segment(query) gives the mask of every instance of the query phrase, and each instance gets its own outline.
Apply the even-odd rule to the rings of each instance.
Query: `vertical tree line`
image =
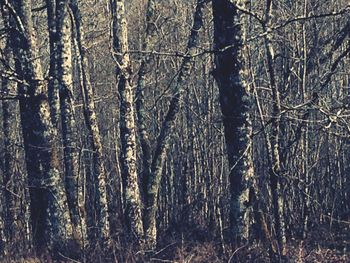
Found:
[[[103,2],[72,0],[1,0],[0,76],[1,133],[0,152],[0,256],[7,260],[30,256],[87,262],[146,262],[154,260],[186,261],[187,255],[197,262],[251,261],[268,259],[274,262],[297,258],[297,251],[316,248],[317,232],[331,234],[337,242],[333,253],[341,253],[344,260],[348,258],[345,230],[349,223],[349,73],[349,4],[344,0],[338,0],[329,5],[326,0],[284,1],[197,0],[189,1],[134,1],[112,0]]]

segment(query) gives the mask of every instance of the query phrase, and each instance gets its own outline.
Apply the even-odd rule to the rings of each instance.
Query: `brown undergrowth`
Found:
[[[277,259],[271,260],[268,252],[261,243],[253,242],[251,244],[238,247],[228,244],[223,244],[205,231],[201,231],[197,229],[184,232],[163,233],[163,238],[160,240],[161,244],[157,250],[141,252],[137,247],[126,240],[121,239],[105,246],[103,249],[95,244],[79,259],[70,259],[61,254],[61,260],[53,260],[50,256],[46,255],[38,257],[29,254],[20,256],[19,254],[12,253],[11,255],[0,260],[1,263],[47,263],[54,262],[59,263],[68,262],[105,263],[103,262],[137,263],[148,262],[171,263],[219,263],[223,262],[238,263],[252,262],[261,263],[275,262],[306,263],[321,262],[350,263],[350,232],[349,226],[343,226],[334,230],[328,226],[314,228],[309,234],[307,238],[303,240],[295,238],[291,238],[288,244],[288,256],[284,259]]]

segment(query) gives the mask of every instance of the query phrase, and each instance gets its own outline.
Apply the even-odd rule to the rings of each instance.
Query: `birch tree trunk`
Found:
[[[48,93],[48,98],[50,106],[52,122],[57,128],[59,125],[60,108],[59,99],[59,93],[57,83],[57,36],[58,38],[57,32],[57,28],[56,21],[57,23],[56,14],[56,0],[45,0],[46,4],[47,16],[48,20],[49,42],[50,59],[49,68]]]
[[[125,215],[131,231],[142,244],[143,234],[143,226],[141,210],[141,201],[138,181],[138,177],[136,163],[136,132],[134,102],[134,90],[131,81],[131,66],[128,51],[128,39],[127,24],[125,10],[125,5],[123,0],[112,0],[111,7],[113,22],[113,50],[117,65],[116,73],[118,82],[118,89],[120,97],[120,126],[121,148],[121,168],[124,185],[125,207]]]
[[[190,74],[192,57],[195,54],[199,36],[199,30],[201,29],[203,22],[203,10],[206,1],[202,0],[198,0],[197,3],[194,15],[194,20],[187,45],[186,54],[182,62],[175,89],[175,93],[171,101],[164,121],[163,121],[160,133],[157,139],[157,143],[152,161],[151,169],[151,173],[148,179],[147,187],[146,204],[144,218],[146,242],[146,246],[153,249],[156,245],[157,232],[156,223],[156,216],[158,204],[157,202],[162,174],[164,163],[169,145],[176,118],[181,106],[181,103],[186,84],[185,82]]]
[[[57,131],[53,125],[50,116],[50,109],[47,97],[47,86],[43,79],[41,64],[39,59],[34,29],[32,20],[31,1],[27,0],[13,1],[5,4],[9,10],[16,24],[16,30],[11,30],[11,45],[14,49],[15,62],[17,71],[25,83],[19,86],[18,92],[21,97],[20,104],[21,118],[21,122],[23,133],[31,201],[31,218],[35,245],[38,251],[42,251],[49,247],[54,251],[62,251],[66,252],[69,244],[72,238],[72,228],[63,180],[60,174],[60,164],[58,156],[57,141]]]
[[[88,59],[86,55],[82,20],[78,3],[76,0],[72,0],[70,4],[74,19],[74,23],[76,48],[76,53],[78,57],[78,65],[80,84],[82,89],[85,120],[89,133],[91,147],[93,152],[94,174],[94,183],[95,187],[94,200],[94,207],[96,218],[95,220],[97,225],[97,233],[92,233],[103,240],[107,240],[109,236],[110,228],[108,211],[108,207],[106,185],[106,173],[103,160],[103,148],[96,114],[93,89],[90,80],[90,75],[88,69]]]
[[[71,25],[68,13],[68,1],[62,0],[58,0],[56,8],[57,52],[57,61],[56,65],[60,104],[62,128],[62,132],[64,151],[65,176],[68,204],[70,210],[73,227],[73,233],[81,248],[86,246],[87,239],[86,234],[87,233],[85,206],[83,192],[83,181],[80,176],[79,165],[79,150],[77,146],[78,132],[75,120],[74,100],[73,89],[72,62],[72,52]]]
[[[214,76],[218,85],[220,94],[220,102],[223,120],[225,138],[230,170],[229,175],[231,198],[230,203],[230,219],[234,237],[239,240],[248,239],[248,232],[249,220],[248,215],[249,201],[249,190],[252,185],[253,167],[251,153],[251,144],[252,126],[249,111],[251,100],[247,87],[243,80],[242,54],[242,36],[240,22],[240,17],[236,6],[237,2],[233,3],[228,0],[214,0],[212,4],[213,12],[214,28],[215,67]]]
[[[144,91],[146,87],[147,64],[150,62],[150,55],[146,55],[141,58],[140,65],[138,72],[138,76],[136,92],[136,107],[137,119],[138,133],[140,138],[140,142],[142,153],[142,161],[143,167],[141,180],[142,186],[142,193],[144,200],[147,189],[147,179],[151,173],[152,149],[150,141],[148,132],[146,128],[146,111],[144,103]],[[146,16],[146,30],[142,45],[142,51],[150,51],[154,47],[155,39],[154,33],[155,31],[154,19],[155,21],[156,4],[154,0],[149,0],[147,5]]]

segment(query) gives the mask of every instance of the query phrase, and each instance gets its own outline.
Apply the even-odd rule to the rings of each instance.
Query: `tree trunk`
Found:
[[[127,25],[124,2],[123,0],[112,0],[111,6],[113,21],[113,45],[114,55],[118,65],[116,70],[118,82],[118,88],[120,96],[120,126],[121,148],[121,168],[124,185],[125,205],[125,216],[130,228],[131,232],[135,234],[137,240],[143,241],[143,227],[141,209],[141,201],[138,181],[138,177],[136,163],[136,140],[134,100],[134,90],[131,83],[131,69],[130,60],[128,52],[128,38]]]
[[[56,4],[57,0],[45,0],[46,2],[47,16],[48,20],[49,42],[50,59],[49,68],[48,93],[48,98],[50,106],[52,122],[57,128],[59,125],[60,108],[59,99],[59,93],[57,85],[57,44],[58,36],[57,31]]]
[[[21,121],[23,133],[31,201],[31,218],[35,245],[38,251],[45,249],[49,246],[54,251],[66,251],[72,237],[72,228],[63,180],[60,175],[60,164],[58,156],[57,141],[57,130],[53,125],[50,116],[50,109],[47,97],[47,86],[43,80],[43,77],[32,20],[31,1],[27,0],[20,1],[14,1],[7,5],[16,24],[17,29],[11,31],[11,45],[14,49],[16,70],[21,77],[26,83],[19,85]]]
[[[85,207],[83,193],[83,186],[84,180],[80,179],[79,160],[79,149],[77,148],[78,132],[75,120],[72,67],[71,25],[68,13],[68,5],[67,1],[58,0],[56,8],[57,54],[57,61],[56,65],[61,115],[64,153],[65,175],[65,179],[68,203],[70,210],[73,227],[73,233],[74,237],[78,242],[80,247],[84,247],[87,241],[86,233],[87,231]]]
[[[249,111],[251,100],[246,85],[242,79],[243,77],[242,59],[241,55],[242,51],[242,37],[240,25],[240,17],[235,4],[228,0],[214,0],[213,5],[214,31],[215,65],[214,76],[219,87],[221,111],[222,111],[225,138],[230,170],[229,175],[231,198],[230,203],[230,220],[234,238],[240,240],[248,238],[248,232],[249,220],[248,216],[249,200],[249,190],[252,185],[253,169],[251,150],[251,144],[252,126]]]
[[[147,191],[147,179],[151,172],[152,153],[152,149],[150,141],[148,132],[146,128],[147,125],[146,120],[146,111],[144,103],[144,91],[146,87],[147,64],[150,62],[150,55],[146,55],[141,58],[140,65],[138,72],[138,76],[136,92],[136,106],[137,120],[138,132],[140,140],[140,144],[142,152],[142,163],[143,167],[141,180],[142,186],[142,190],[141,194],[144,201],[146,198],[145,196]],[[155,15],[155,5],[156,5],[154,0],[149,0],[148,3],[146,13],[146,30],[142,45],[142,50],[147,52],[151,50],[154,46],[155,39],[154,35],[155,27],[154,23]]]
[[[110,227],[109,222],[108,207],[106,185],[106,173],[103,158],[103,150],[100,132],[97,119],[94,98],[94,94],[90,79],[90,75],[88,69],[88,59],[86,55],[84,41],[82,20],[77,0],[71,0],[70,7],[73,13],[76,39],[76,51],[78,58],[78,63],[80,83],[82,89],[85,120],[89,133],[89,137],[93,154],[94,172],[95,198],[93,207],[95,211],[96,217],[95,221],[97,225],[97,233],[92,233],[92,235],[96,235],[102,239],[106,240],[109,236]]]

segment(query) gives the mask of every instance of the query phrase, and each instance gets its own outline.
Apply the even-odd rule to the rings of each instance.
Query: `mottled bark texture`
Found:
[[[181,106],[181,103],[186,85],[186,81],[191,71],[191,65],[192,57],[195,53],[199,36],[199,32],[203,23],[203,11],[206,1],[202,0],[198,0],[196,5],[193,22],[186,50],[186,55],[182,62],[180,71],[178,76],[174,94],[169,106],[167,113],[162,125],[160,133],[157,139],[157,142],[151,166],[151,173],[149,176],[147,184],[146,205],[144,217],[146,243],[147,247],[152,248],[156,246],[157,231],[156,224],[156,216],[158,204],[157,202],[164,163],[169,145],[176,118]]]
[[[145,195],[147,191],[147,179],[151,173],[152,151],[151,142],[150,144],[149,135],[146,126],[147,126],[146,119],[146,109],[144,104],[145,96],[144,94],[146,86],[146,78],[149,68],[149,64],[151,60],[150,55],[146,55],[141,57],[140,62],[140,66],[138,72],[138,76],[137,83],[135,105],[136,103],[137,123],[138,133],[140,140],[140,144],[142,152],[142,166],[141,181],[142,187],[141,194],[144,200],[146,199]],[[146,16],[146,29],[142,45],[142,50],[147,52],[152,50],[154,46],[156,38],[155,37],[156,27],[155,29],[156,9],[156,4],[154,0],[149,0],[147,5]]]
[[[58,0],[56,6],[56,26],[57,38],[56,45],[57,45],[56,56],[57,63],[55,63],[61,113],[62,133],[64,152],[65,175],[65,179],[68,203],[70,211],[73,227],[73,235],[80,247],[86,246],[87,238],[86,233],[87,231],[85,206],[83,194],[83,181],[80,177],[79,160],[79,150],[77,146],[78,134],[75,118],[73,87],[72,64],[72,54],[71,23],[68,11],[68,1]]]
[[[59,171],[61,170],[58,154],[57,143],[57,131],[52,123],[50,115],[50,109],[47,96],[47,85],[43,78],[37,47],[35,32],[33,27],[31,7],[31,1],[27,0],[13,1],[5,4],[9,9],[16,26],[16,29],[11,30],[11,45],[14,50],[16,69],[19,75],[26,83],[19,85],[18,91],[20,98],[20,108],[22,129],[23,133],[29,184],[30,188],[31,210],[31,217],[34,242],[38,251],[47,249],[48,247],[54,251],[60,251],[65,252],[72,238],[72,228],[63,180]]]
[[[248,216],[249,200],[249,191],[253,174],[253,169],[251,153],[251,122],[249,114],[249,108],[251,103],[251,99],[243,79],[242,56],[241,58],[242,46],[242,38],[240,24],[240,17],[235,4],[228,0],[215,0],[212,2],[214,25],[215,69],[213,73],[219,88],[221,109],[223,121],[226,146],[230,168],[229,173],[229,177],[231,197],[230,204],[230,221],[233,232],[233,237],[238,240],[248,239],[248,228],[249,220]]]
[[[143,226],[141,210],[141,201],[138,180],[138,176],[136,162],[136,129],[134,103],[134,90],[131,81],[131,69],[130,60],[128,52],[128,36],[124,0],[112,0],[111,7],[113,22],[113,48],[114,54],[117,64],[116,73],[118,84],[118,89],[120,97],[120,127],[121,149],[121,169],[124,187],[125,209],[125,217],[131,232],[135,235],[136,239],[142,242],[143,236]]]
[[[109,237],[110,228],[108,211],[108,207],[106,185],[106,173],[103,158],[103,150],[100,132],[95,107],[93,87],[90,81],[90,75],[88,69],[88,60],[85,49],[85,40],[84,40],[82,19],[78,3],[76,0],[72,0],[70,6],[74,19],[75,39],[80,83],[82,90],[85,121],[88,129],[91,146],[93,153],[94,176],[93,174],[94,193],[92,197],[93,205],[89,207],[94,211],[90,211],[90,214],[94,214],[92,236],[98,236],[100,239],[105,240]]]
[[[48,26],[49,38],[49,46],[50,56],[49,69],[48,92],[48,98],[50,106],[52,122],[57,128],[59,125],[59,119],[60,111],[59,96],[57,84],[57,66],[56,68],[57,60],[57,28],[56,21],[57,23],[56,14],[56,10],[57,0],[45,0],[46,5]]]

